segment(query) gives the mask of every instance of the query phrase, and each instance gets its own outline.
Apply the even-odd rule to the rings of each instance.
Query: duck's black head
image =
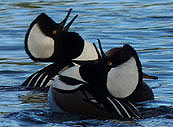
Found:
[[[54,22],[51,18],[44,13],[40,14],[31,24],[26,34],[25,39],[25,50],[32,60],[36,61],[47,62],[68,61],[69,59],[73,59],[80,55],[83,49],[84,44],[84,40],[82,38],[78,33],[72,32],[68,32],[68,30],[72,24],[75,19],[76,19],[78,15],[77,15],[65,26],[67,20],[70,14],[72,9],[70,9],[67,15],[61,23],[58,23]]]
[[[134,93],[134,92],[142,82],[142,69],[140,61],[136,52],[130,45],[124,45],[123,47],[114,49],[110,52],[105,55],[101,47],[100,41],[99,40],[99,45],[101,54],[101,56],[99,52],[96,47],[96,49],[98,54],[98,59],[97,61],[82,65],[80,68],[80,72],[81,76],[83,79],[91,84],[93,84],[97,87],[94,89],[98,89],[102,92],[106,92],[103,94],[109,94],[117,98],[119,98],[123,99],[128,97]]]
[[[134,48],[127,44],[120,48],[115,48],[110,50],[107,54],[107,58],[112,64],[112,68],[108,74],[107,84],[107,88],[108,90],[114,97],[123,99],[128,97],[132,95],[135,91],[137,91],[141,84],[142,84],[143,76],[141,63],[137,54],[137,53]]]

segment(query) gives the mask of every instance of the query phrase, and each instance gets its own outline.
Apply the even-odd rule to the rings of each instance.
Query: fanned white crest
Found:
[[[131,57],[128,61],[114,68],[112,68],[108,74],[107,85],[107,87],[109,91],[114,97],[119,98],[124,98],[128,96],[133,93],[133,92],[136,88],[138,84],[139,76],[138,69],[135,58],[133,57]]]
[[[31,30],[29,34],[28,40],[27,44],[28,42],[28,48],[32,55],[36,58],[48,58],[52,56],[54,52],[54,40],[51,38],[45,35],[44,34],[40,29],[38,24],[34,24],[34,25]]]

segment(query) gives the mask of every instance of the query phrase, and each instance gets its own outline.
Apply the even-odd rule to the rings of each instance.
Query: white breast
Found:
[[[71,67],[60,73],[59,74],[63,76],[64,76],[78,80],[82,82],[85,82],[80,75],[79,68],[79,66],[75,66]],[[68,85],[64,83],[64,82],[60,80],[58,76],[57,75],[57,79],[56,77],[53,83],[53,87],[58,89],[65,90],[73,90],[78,88],[82,85],[84,84],[72,85],[68,84]]]
[[[87,81],[84,81],[80,75],[80,74],[79,70],[80,66],[76,66],[78,65],[71,67],[60,73],[59,72],[60,75],[68,77],[73,78],[80,81],[85,82]]]
[[[136,88],[138,84],[139,76],[138,70],[135,58],[133,57],[131,57],[128,61],[114,68],[112,68],[108,74],[107,85],[107,87],[110,93],[115,97],[120,98],[124,98],[129,96]]]
[[[82,85],[84,84],[73,85],[75,86],[71,85],[68,85],[59,79],[59,77],[57,77],[54,81],[52,85],[54,87],[52,88],[57,88],[58,89],[67,91],[70,90],[74,90],[78,88]]]
[[[31,54],[36,58],[48,58],[52,56],[54,52],[54,40],[51,38],[45,35],[44,34],[40,29],[38,24],[35,24],[32,28],[28,37],[28,48]]]

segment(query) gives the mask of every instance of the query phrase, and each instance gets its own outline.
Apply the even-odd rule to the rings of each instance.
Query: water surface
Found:
[[[152,0],[148,1],[138,0],[108,0],[104,1],[96,0],[89,1],[77,0],[63,0],[59,1],[55,0],[32,0],[28,1],[14,0],[0,0],[0,126],[7,127],[27,127],[34,126],[43,127],[54,126],[52,127],[85,126],[89,127],[96,126],[125,126],[129,127],[134,126],[151,127],[160,126],[169,127],[173,125],[173,44],[173,2],[170,0]],[[145,102],[143,107],[144,109],[143,114],[147,117],[143,119],[130,121],[121,121],[109,119],[81,119],[77,116],[66,116],[62,117],[62,114],[54,116],[50,113],[46,98],[47,94],[39,91],[27,90],[20,87],[20,84],[32,73],[46,66],[48,63],[33,63],[26,54],[24,48],[24,37],[29,25],[40,13],[44,12],[51,16],[55,21],[60,22],[64,17],[69,8],[73,8],[72,16],[79,14],[78,18],[71,28],[70,31],[78,32],[84,39],[95,43],[97,39],[101,39],[105,51],[113,47],[118,47],[124,44],[129,44],[137,50],[142,63],[144,72],[153,75],[158,76],[159,80],[155,81],[151,80],[145,80],[153,90],[155,95],[155,100],[153,101]]]

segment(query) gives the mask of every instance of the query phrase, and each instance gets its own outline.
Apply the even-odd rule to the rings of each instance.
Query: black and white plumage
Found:
[[[57,23],[52,20],[49,16],[44,13],[40,14],[30,25],[25,37],[25,50],[32,60],[42,62],[53,62],[60,63],[64,62],[69,61],[72,59],[96,59],[96,53],[91,55],[90,54],[91,52],[94,53],[94,47],[92,43],[83,40],[83,39],[78,33],[74,32],[68,32],[68,30],[72,24],[75,19],[76,19],[78,15],[77,15],[65,26],[67,20],[70,14],[72,9],[70,9],[67,15],[61,23]]]
[[[26,86],[28,88],[35,89],[44,90],[42,91],[47,91],[57,75],[59,74],[57,73],[63,71],[73,65],[71,64],[73,63],[65,64],[58,64],[54,63],[52,64],[51,64],[44,68],[36,72],[31,75],[23,82],[22,86]]]
[[[140,118],[139,113],[135,107],[130,101],[125,98],[129,96],[136,90],[138,84],[142,82],[142,71],[141,66],[135,51],[131,46],[126,45],[118,51],[116,55],[118,55],[113,59],[106,57],[101,48],[102,56],[97,56],[99,57],[98,61],[94,61],[86,64],[78,65],[73,66],[60,73],[55,79],[49,90],[49,101],[51,109],[55,112],[73,112],[97,114],[102,114],[111,115],[118,118],[130,118],[135,117]],[[124,63],[128,62],[131,58],[135,59],[136,64],[134,64],[137,72],[134,73],[134,79],[138,82],[134,82],[137,83],[131,85],[136,88],[131,90],[129,94],[122,98],[117,97],[116,93],[112,92],[112,89],[116,89],[117,85],[116,82],[119,82],[120,79],[118,77],[109,78],[109,74],[111,71],[119,66],[125,66]],[[109,84],[108,79],[116,81],[114,84]],[[91,109],[89,110],[85,109],[87,104]],[[121,52],[126,52],[127,54],[125,57]],[[70,99],[70,95],[74,99],[76,103]],[[130,81],[132,79],[125,79]],[[127,73],[131,73],[129,70]],[[113,88],[109,88],[110,85]],[[121,79],[124,80],[123,77]],[[69,96],[69,98],[66,97]],[[98,111],[93,111],[96,110]]]
[[[149,99],[153,99],[153,95],[152,91],[143,81],[143,75],[140,61],[135,50],[130,45],[125,45],[121,48],[117,48],[116,51],[110,51],[105,55],[99,43],[101,55],[97,49],[93,44],[82,39],[79,34],[72,32],[68,32],[68,29],[77,16],[75,16],[69,24],[64,27],[66,21],[70,14],[71,10],[70,9],[66,17],[61,23],[57,24],[49,17],[44,13],[38,16],[31,24],[25,39],[25,47],[26,51],[32,60],[43,62],[54,62],[54,63],[31,75],[22,85],[31,88],[36,88],[45,90],[49,88],[49,101],[51,109],[56,112],[75,112],[108,116],[113,116],[119,118],[125,118],[140,117],[139,113],[132,102],[144,101]],[[146,91],[144,93],[143,91],[145,87]],[[150,96],[146,98],[146,94]]]
[[[77,15],[65,26],[65,24],[70,14],[72,9],[70,9],[67,15],[64,20],[60,23],[58,23],[54,22],[51,18],[44,13],[40,14],[30,25],[25,37],[25,50],[32,60],[40,62],[53,62],[53,64],[48,65],[48,66],[41,70],[29,76],[27,80],[26,79],[22,85],[22,86],[26,86],[29,88],[36,88],[45,89],[49,88],[49,84],[51,84],[52,80],[58,73],[58,72],[63,70],[67,68],[72,65],[71,59],[83,61],[90,60],[94,60],[98,59],[93,43],[83,40],[81,36],[77,33],[73,32],[68,32],[68,30],[75,19],[76,19]]]
[[[99,115],[106,116],[112,116],[119,118],[123,118],[140,117],[139,113],[135,107],[133,103],[146,100],[153,99],[153,95],[152,91],[142,80],[142,75],[143,75],[140,62],[136,52],[130,45],[125,45],[121,48],[111,49],[106,55],[102,61],[99,55],[97,60],[81,61],[74,60],[74,63],[71,62],[66,65],[62,64],[62,65],[56,63],[52,64],[30,76],[22,85],[32,88],[44,89],[44,90],[49,88],[49,103],[51,108],[53,112],[77,112],[82,113]],[[129,82],[127,81],[129,86],[126,84],[122,84],[126,86],[126,87],[132,87],[132,89],[125,89],[124,86],[121,87],[128,91],[122,91],[118,83],[124,80],[123,75],[130,75],[129,80],[133,79],[137,82]],[[116,89],[120,89],[122,93],[125,92],[125,96],[117,96]],[[120,73],[121,78],[115,74]],[[133,70],[130,72],[128,67]],[[107,81],[109,80],[113,80],[113,82]],[[78,108],[79,104],[82,108]],[[98,50],[95,51],[99,54]],[[112,84],[109,83],[114,83],[114,87]],[[125,69],[128,69],[126,73]],[[103,52],[102,50],[99,52]]]
[[[83,40],[81,36],[78,34],[74,32],[68,32],[68,30],[75,19],[76,19],[77,15],[65,26],[65,24],[70,14],[72,9],[70,9],[67,15],[64,20],[60,23],[57,23],[53,21],[50,17],[43,13],[38,16],[31,24],[26,34],[25,39],[25,50],[32,60],[42,62],[52,62],[54,63],[37,72],[33,74],[21,85],[26,86],[27,86],[31,88],[43,88],[48,87],[50,86],[45,84],[49,82],[48,81],[53,79],[55,75],[65,67],[66,68],[67,68],[72,64],[71,59],[78,61],[84,61],[85,64],[87,60],[88,61],[97,60],[98,58],[96,51],[94,47],[93,43]],[[109,51],[108,54],[113,51]]]
[[[108,59],[111,60],[112,60],[112,64],[114,67],[108,74],[108,81],[107,79],[109,85],[108,86],[113,95],[119,98],[123,98],[127,100],[129,100],[133,102],[140,102],[154,99],[154,95],[152,89],[142,80],[145,78],[149,79],[153,79],[155,80],[159,78],[155,76],[151,76],[144,73],[142,71],[141,63],[136,52],[132,47],[128,45],[125,45],[123,46],[124,50],[121,49],[123,48],[113,48],[109,50],[106,54]],[[123,61],[127,61],[117,66],[116,67],[117,63],[120,63]],[[116,84],[116,89],[113,89],[114,85],[111,84]],[[109,80],[109,79],[113,79],[114,80]]]
[[[135,117],[136,118],[141,118],[140,114],[134,105],[129,101],[122,100],[115,98],[111,96],[106,96],[103,94],[98,94],[94,92],[96,91],[92,91],[90,87],[86,87],[88,86],[88,84],[84,84],[81,82],[83,84],[78,84],[74,85],[68,84],[68,90],[62,86],[56,88],[56,86],[52,85],[49,90],[48,98],[50,107],[53,113],[54,112],[59,112],[76,113],[92,115],[103,116],[113,117],[120,118],[131,118]],[[56,83],[61,83],[61,79],[57,78],[53,84]],[[80,81],[75,81],[78,82]]]

